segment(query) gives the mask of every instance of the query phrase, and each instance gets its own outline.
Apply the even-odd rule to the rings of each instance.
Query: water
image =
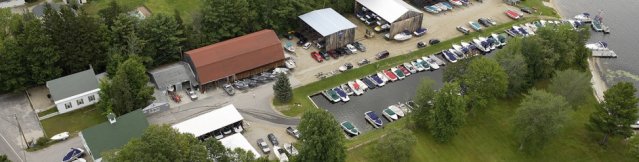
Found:
[[[618,82],[625,81],[634,83],[635,87],[639,87],[639,56],[636,51],[639,50],[639,33],[637,29],[639,26],[639,10],[635,9],[639,6],[639,1],[635,0],[616,0],[612,1],[600,0],[554,0],[561,13],[564,17],[570,17],[585,12],[591,13],[591,18],[598,14],[600,10],[603,11],[603,23],[611,28],[611,34],[605,35],[603,33],[591,32],[590,42],[603,41],[608,42],[609,48],[615,51],[619,57],[615,59],[599,59],[602,64],[602,76],[604,80],[609,87]]]

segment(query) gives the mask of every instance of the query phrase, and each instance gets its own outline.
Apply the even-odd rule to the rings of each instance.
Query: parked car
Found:
[[[339,56],[337,52],[335,51],[337,50],[332,50],[328,51],[329,56],[330,56],[334,59],[338,59]]]
[[[434,45],[440,43],[440,40],[436,39],[430,39],[429,42],[430,45]]]
[[[347,55],[354,54],[354,52],[347,47],[344,47],[342,48],[343,50]]]
[[[347,49],[353,53],[356,53],[357,51],[357,49],[355,48],[356,47],[351,44],[347,44],[346,47]]]
[[[460,32],[466,35],[468,35],[470,32],[470,30],[462,26],[457,26],[456,29]]]
[[[306,39],[307,38],[301,37],[302,38],[298,37],[299,39],[299,41],[297,43],[298,46],[303,46],[308,43]],[[309,44],[310,46],[310,43]]]
[[[227,135],[234,133],[233,132],[230,126],[227,126],[222,129],[224,134]]]
[[[423,42],[421,41],[417,43],[417,47],[420,48],[426,47],[427,45]]]
[[[220,140],[218,139],[222,139],[224,136],[222,132],[218,130],[217,130],[213,132],[214,138]]]
[[[235,93],[233,87],[229,84],[224,84],[223,87],[224,91],[230,96],[233,96]]]
[[[186,92],[189,96],[192,101],[195,100],[199,99],[198,98],[197,94],[190,88],[188,88],[187,87]]]
[[[375,58],[378,60],[386,58],[391,54],[386,50],[382,51],[378,53],[377,53]]]
[[[303,49],[305,49],[305,50],[310,48],[311,44],[310,42],[305,42],[303,45]]]
[[[492,25],[492,24],[488,19],[484,18],[479,18],[478,21],[480,24],[486,27],[488,27]]]
[[[260,150],[261,149],[263,153],[267,154],[270,153],[270,149],[267,143],[261,138],[257,140],[257,144],[259,148],[260,146]]]
[[[323,63],[323,59],[322,57],[317,51],[313,51],[312,53],[311,51],[311,57],[316,60],[316,61],[321,63],[322,61]]]
[[[267,135],[267,136],[269,140],[274,146],[278,146],[279,144],[278,140],[277,139],[274,135],[275,134],[271,133]]]
[[[534,12],[531,8],[527,7],[521,7],[520,9],[521,11],[526,13],[531,14]]]
[[[287,127],[286,130],[288,134],[296,138],[297,139],[301,138],[300,137],[300,134],[298,130],[294,128],[290,127]]]
[[[330,57],[326,51],[322,50],[319,52],[323,59],[326,60],[330,60]]]
[[[360,51],[365,52],[366,51],[366,47],[361,43],[360,42],[356,42],[354,43],[353,43],[356,48]]]
[[[64,156],[62,161],[65,162],[71,162],[83,156],[85,151],[83,149],[79,148],[71,148],[69,152]]]

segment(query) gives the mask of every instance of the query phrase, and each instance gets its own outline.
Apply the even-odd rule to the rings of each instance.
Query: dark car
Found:
[[[302,46],[307,43],[307,39],[303,37],[301,38],[300,39],[297,43],[298,46]]]
[[[343,47],[342,50],[348,55],[353,54],[353,51],[352,51],[346,47]]]
[[[421,41],[417,43],[417,47],[420,48],[426,47],[427,46],[423,41],[422,43]]]
[[[386,50],[382,51],[378,53],[377,53],[375,58],[378,60],[386,58],[391,54]]]
[[[356,42],[352,44],[360,51],[365,52],[366,50],[365,46],[361,43],[360,42]]]
[[[339,56],[342,56],[346,54],[346,53],[342,48],[339,48],[335,49],[335,50]]]
[[[436,39],[431,39],[430,41],[429,39],[429,44],[432,45],[434,45],[440,43],[440,40]]]
[[[520,9],[521,11],[526,13],[531,14],[534,12],[531,8],[525,7],[521,7]]]
[[[270,153],[270,149],[267,143],[261,138],[257,140],[257,145],[259,146],[263,153],[267,154]]]
[[[278,140],[277,139],[274,135],[274,134],[271,133],[267,135],[267,136],[269,140],[274,146],[278,146],[279,144]]]
[[[331,50],[329,51],[328,52],[329,56],[330,56],[334,59],[338,59],[339,55],[338,54],[335,50]]]
[[[330,60],[330,57],[326,51],[323,50],[319,52],[321,56],[322,56],[324,60]]]
[[[287,127],[286,130],[288,134],[296,138],[297,139],[301,138],[300,137],[300,134],[298,130],[294,128],[290,127]]]
[[[488,27],[492,25],[492,24],[488,19],[484,18],[479,18],[478,21],[480,24],[486,27]]]

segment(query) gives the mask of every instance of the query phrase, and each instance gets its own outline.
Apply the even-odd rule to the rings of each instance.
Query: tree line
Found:
[[[107,6],[99,11],[97,15],[91,15],[85,12],[82,7],[61,6],[59,11],[54,10],[50,5],[46,5],[43,18],[37,18],[32,14],[16,15],[5,9],[0,10],[0,50],[0,87],[0,92],[12,92],[24,90],[29,87],[43,84],[47,81],[66,75],[85,70],[92,66],[97,73],[106,72],[110,75],[114,75],[118,65],[134,55],[141,60],[147,69],[180,60],[182,52],[247,34],[264,29],[272,29],[279,33],[284,33],[295,29],[300,25],[297,16],[316,9],[331,7],[342,13],[352,13],[354,0],[236,0],[232,1],[220,0],[206,0],[199,11],[195,12],[191,18],[182,18],[177,9],[172,15],[159,13],[143,20],[127,15],[131,9],[119,5],[116,0],[112,0]],[[192,23],[186,24],[183,19],[192,19]]]

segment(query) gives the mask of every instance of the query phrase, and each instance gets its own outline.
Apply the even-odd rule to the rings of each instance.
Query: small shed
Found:
[[[348,20],[331,8],[326,8],[313,11],[299,16],[299,18],[307,25],[305,26],[311,28],[315,31],[314,35],[318,35],[321,39],[325,41],[324,46],[326,50],[332,50],[341,47],[345,46],[350,43],[354,42],[355,30],[357,26]]]
[[[378,16],[378,18],[390,24],[390,28],[389,33],[392,36],[404,31],[413,32],[422,27],[423,17],[423,12],[416,8],[408,4],[401,0],[356,0],[355,7],[355,13],[373,13]]]
[[[195,76],[188,63],[181,61],[177,62],[161,66],[151,70],[148,72],[150,76],[151,80],[156,86],[159,90],[164,91],[171,89],[175,89],[177,92],[183,89],[183,83],[188,83],[187,86],[189,87],[198,85],[195,79]]]

